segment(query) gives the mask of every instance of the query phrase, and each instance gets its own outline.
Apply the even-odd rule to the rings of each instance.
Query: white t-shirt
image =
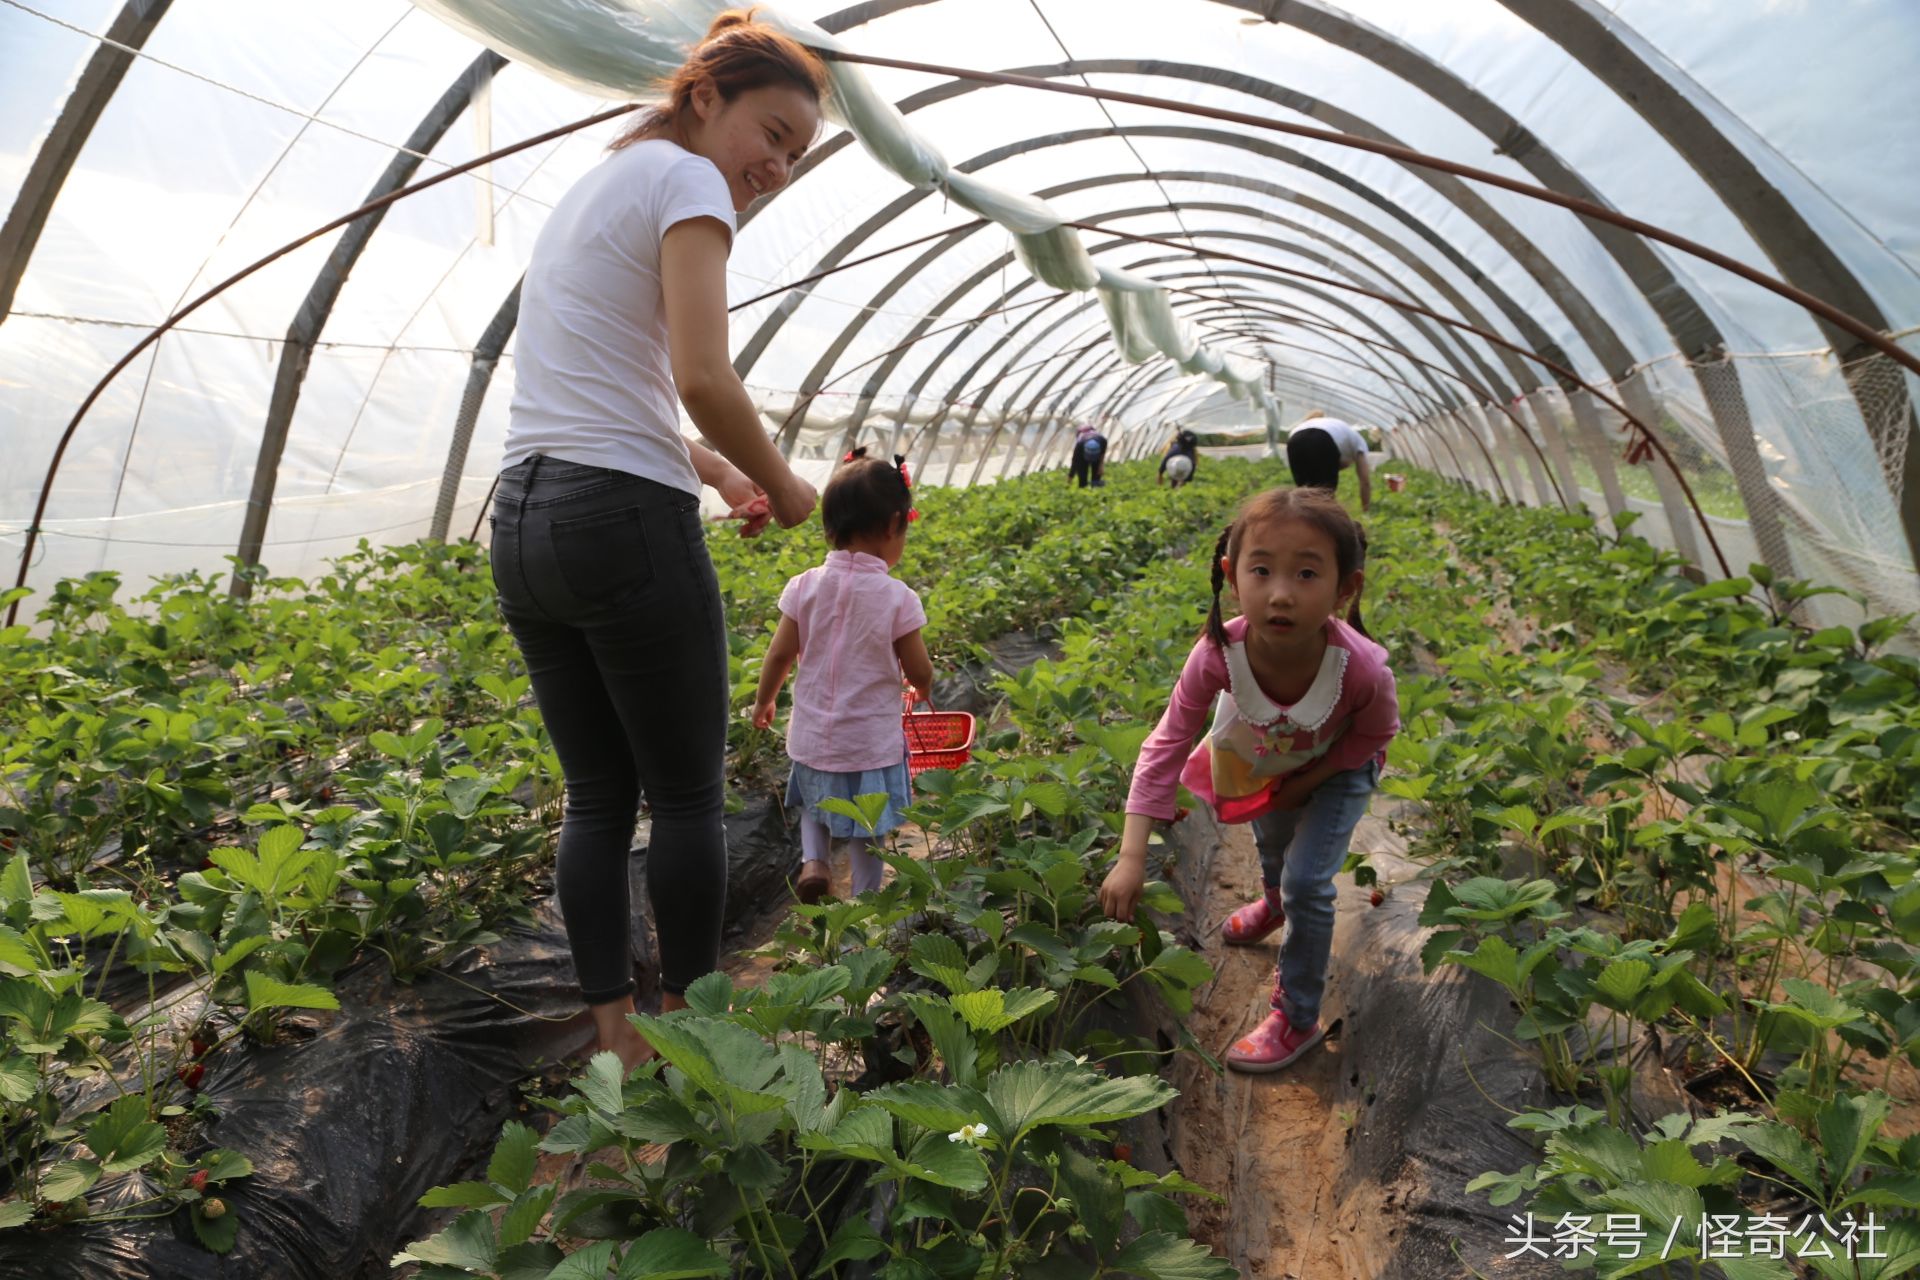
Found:
[[[537,238],[522,287],[515,350],[515,386],[502,466],[511,466],[536,453],[566,461],[621,470],[697,495],[701,487],[679,429],[678,399],[672,376],[660,278],[661,239],[670,226],[693,217],[714,217],[733,235],[735,218],[726,181],[710,161],[666,140],[648,140],[617,151],[575,184],[554,208]]]
[[[1354,465],[1358,458],[1368,452],[1368,447],[1364,439],[1355,427],[1344,421],[1327,417],[1322,417],[1301,423],[1294,430],[1317,428],[1327,432],[1340,451],[1340,466],[1344,468]]]

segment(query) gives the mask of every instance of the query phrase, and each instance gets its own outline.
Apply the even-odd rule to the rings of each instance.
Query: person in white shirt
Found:
[[[1155,484],[1169,483],[1172,488],[1177,489],[1192,479],[1197,465],[1197,434],[1190,429],[1178,429],[1163,453]]]
[[[1368,512],[1371,502],[1371,470],[1366,441],[1355,427],[1344,421],[1328,417],[1321,410],[1314,410],[1289,434],[1287,441],[1287,457],[1295,486],[1337,491],[1339,472],[1350,466],[1355,469],[1359,487],[1361,511]]]
[[[600,1047],[633,1068],[653,1053],[626,1016],[634,1011],[627,865],[642,795],[651,809],[646,872],[660,959],[663,1010],[683,1007],[686,986],[718,966],[727,873],[722,819],[729,701],[728,650],[717,582],[698,511],[702,484],[716,488],[748,535],[804,522],[816,504],[813,487],[795,475],[765,430],[729,359],[726,264],[738,210],[781,187],[818,130],[827,72],[812,52],[739,10],[722,13],[668,84],[666,99],[612,144],[612,154],[560,199],[539,235],[522,285],[510,424],[493,513],[492,568],[503,616],[519,647],[566,782],[556,884],[582,995],[595,1019]],[[678,425],[681,405],[717,453],[683,438]]]

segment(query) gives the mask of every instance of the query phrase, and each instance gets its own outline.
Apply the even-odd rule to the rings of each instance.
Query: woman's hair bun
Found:
[[[711,40],[733,29],[751,25],[755,19],[757,8],[752,9],[727,9],[716,15],[708,28],[705,39]]]

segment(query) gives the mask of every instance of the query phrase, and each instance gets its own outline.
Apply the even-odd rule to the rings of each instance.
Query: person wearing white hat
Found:
[[[1191,429],[1183,428],[1178,430],[1163,455],[1155,484],[1166,483],[1177,489],[1192,479],[1197,461],[1198,437]]]

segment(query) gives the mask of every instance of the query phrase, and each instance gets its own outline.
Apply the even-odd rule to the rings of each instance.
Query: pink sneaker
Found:
[[[1256,945],[1264,941],[1282,928],[1285,922],[1284,910],[1263,896],[1235,911],[1225,922],[1222,928],[1223,941],[1233,945]]]
[[[1228,1067],[1244,1073],[1266,1073],[1281,1070],[1296,1061],[1323,1038],[1324,1033],[1318,1023],[1304,1029],[1294,1027],[1283,1012],[1275,1009],[1260,1026],[1234,1044],[1225,1057]]]

